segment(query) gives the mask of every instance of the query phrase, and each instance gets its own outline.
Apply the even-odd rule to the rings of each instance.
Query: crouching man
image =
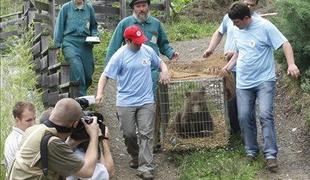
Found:
[[[65,142],[70,135],[73,127],[75,127],[83,114],[80,105],[73,99],[65,98],[57,102],[57,103],[53,110],[47,123],[33,126],[26,130],[19,149],[16,154],[16,158],[9,173],[8,179],[61,179],[70,175],[74,175],[85,178],[91,177],[94,171],[96,165],[98,154],[98,139],[99,129],[96,117],[92,117],[95,118],[91,124],[84,123],[86,130],[90,137],[90,142],[89,144],[83,160],[76,155],[74,153],[71,146]],[[48,140],[47,147],[47,158],[48,166],[47,170],[42,171],[42,160],[40,152],[40,146],[42,139],[47,134],[52,134],[52,137]]]

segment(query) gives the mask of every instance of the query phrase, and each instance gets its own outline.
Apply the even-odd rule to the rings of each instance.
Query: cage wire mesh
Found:
[[[160,137],[163,148],[167,150],[183,150],[203,148],[209,148],[222,147],[228,145],[229,133],[229,127],[227,115],[225,95],[223,78],[219,77],[206,77],[187,80],[173,80],[167,85],[159,85],[158,98],[160,105],[160,112],[161,126]]]

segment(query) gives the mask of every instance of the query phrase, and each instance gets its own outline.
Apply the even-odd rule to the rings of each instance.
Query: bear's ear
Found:
[[[186,92],[185,94],[185,98],[186,96],[187,98],[191,96],[191,92]]]

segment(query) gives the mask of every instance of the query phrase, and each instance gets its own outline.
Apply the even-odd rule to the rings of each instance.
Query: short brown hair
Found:
[[[35,107],[31,102],[26,102],[21,101],[17,102],[13,108],[13,112],[12,110],[13,116],[15,118],[21,118],[21,116],[25,109],[29,109],[27,110],[31,111],[35,113],[36,112]]]

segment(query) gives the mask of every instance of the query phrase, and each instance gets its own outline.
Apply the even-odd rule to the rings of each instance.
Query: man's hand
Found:
[[[298,68],[295,64],[290,64],[289,67],[288,65],[287,74],[292,76],[292,77],[296,79],[300,76],[300,72]]]
[[[212,50],[208,48],[204,53],[203,56],[203,58],[207,58],[211,55],[213,54],[213,50]]]
[[[96,95],[95,101],[97,104],[102,103],[103,98],[103,94],[99,93],[97,93],[97,97]]]
[[[172,56],[172,60],[173,60],[177,61],[179,58],[179,53],[178,52],[174,52]]]
[[[168,72],[161,72],[160,74],[160,78],[159,82],[163,84],[168,84],[170,81],[170,76]]]
[[[93,119],[92,123],[88,124],[84,121],[82,121],[84,124],[86,131],[90,137],[91,138],[98,138],[100,129],[99,130],[99,126],[97,122],[97,117],[95,116],[90,117]]]
[[[228,51],[230,52],[227,52],[223,55],[225,55],[225,60],[228,61],[233,57],[234,53],[233,51]]]

